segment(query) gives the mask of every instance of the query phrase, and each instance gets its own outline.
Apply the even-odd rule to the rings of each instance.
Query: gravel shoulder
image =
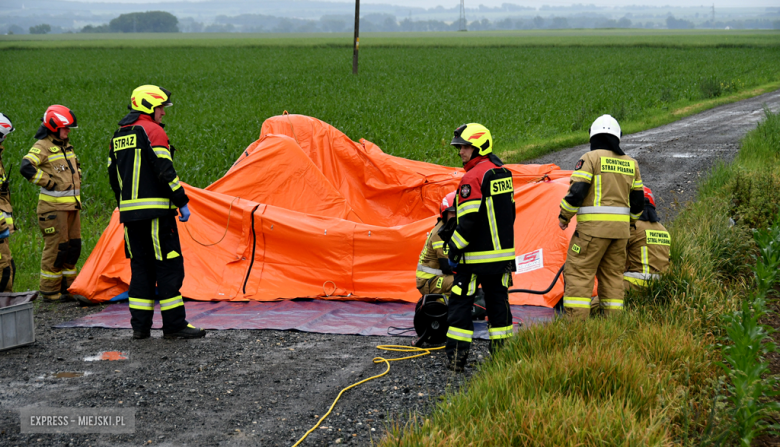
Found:
[[[341,389],[357,381],[384,372],[385,366],[372,364],[372,359],[382,353],[375,348],[379,344],[409,344],[410,338],[343,336],[294,332],[234,330],[210,332],[204,340],[166,341],[157,330],[149,340],[131,340],[131,330],[86,329],[52,329],[53,325],[99,311],[103,307],[83,308],[71,303],[38,303],[35,316],[37,342],[30,346],[0,352],[0,445],[79,446],[154,445],[168,446],[189,445],[209,446],[238,445],[290,446],[323,415]],[[728,162],[736,155],[741,137],[762,119],[764,103],[772,110],[780,109],[780,91],[716,108],[668,125],[624,137],[622,147],[638,161],[645,183],[655,191],[660,216],[665,220],[671,220],[685,203],[695,199],[697,182],[720,160]],[[371,445],[392,421],[406,422],[412,414],[426,414],[449,391],[461,389],[487,354],[487,342],[476,341],[468,372],[460,376],[445,371],[443,351],[418,359],[393,363],[389,374],[347,392],[322,427],[309,436],[303,445]],[[116,407],[136,409],[136,432],[124,435],[20,434],[19,409],[27,407]],[[536,163],[552,163],[571,170],[587,146],[578,146],[529,161]],[[83,359],[104,351],[127,352],[128,360],[87,362]],[[84,373],[81,377],[57,378],[61,372]]]

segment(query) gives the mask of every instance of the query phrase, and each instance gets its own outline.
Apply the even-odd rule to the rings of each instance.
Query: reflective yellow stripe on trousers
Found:
[[[489,338],[492,340],[509,338],[513,336],[513,326],[509,325],[511,326],[492,328],[492,326],[489,330]]]
[[[175,297],[163,300],[160,300],[160,310],[163,311],[169,310],[178,307],[183,306],[183,300],[181,295]]]
[[[568,297],[564,296],[564,307],[571,308],[591,308],[591,297]]]
[[[471,343],[473,336],[473,331],[471,331],[464,329],[457,328],[453,326],[450,326],[447,333],[447,337],[450,338]]]
[[[468,289],[467,296],[473,296],[476,292],[477,279],[477,275],[476,274],[472,274],[471,279],[470,278]]]
[[[132,309],[144,310],[153,311],[154,309],[154,305],[155,301],[153,300],[139,298],[135,298],[129,297],[129,307]]]
[[[623,279],[635,285],[642,287],[646,287],[647,285],[647,281],[645,281],[645,280],[624,275]]]
[[[601,306],[611,310],[618,310],[623,311],[623,299],[600,299]]]
[[[161,251],[159,236],[159,218],[154,218],[156,219],[152,219],[152,223],[151,228],[153,244],[154,247],[155,259],[162,261],[163,259]]]
[[[40,276],[44,278],[57,279],[61,278],[62,276],[62,272],[54,272],[42,270],[40,272]]]

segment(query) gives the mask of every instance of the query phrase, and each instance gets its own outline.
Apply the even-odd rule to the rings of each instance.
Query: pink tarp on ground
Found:
[[[209,301],[268,301],[306,297],[337,299],[415,302],[420,297],[415,287],[415,267],[428,231],[434,226],[441,198],[456,188],[464,170],[389,156],[369,141],[354,142],[328,124],[304,115],[270,117],[263,125],[260,138],[249,146],[224,176],[204,190],[185,185],[193,215],[187,224],[179,224],[186,275],[181,294],[190,299]],[[545,290],[564,261],[574,224],[565,232],[557,227],[558,204],[567,191],[570,172],[551,165],[506,165],[513,173],[517,211],[515,230],[519,271],[514,276],[515,288]],[[130,278],[129,261],[124,257],[122,228],[116,211],[70,291],[104,302],[127,290]],[[510,294],[510,303],[552,307],[562,296],[562,282],[545,295]],[[212,247],[203,246],[224,236],[223,240]]]
[[[390,327],[407,328],[413,326],[414,304],[398,302],[390,303],[374,303],[354,301],[316,300],[286,300],[277,302],[186,302],[187,320],[197,327],[217,330],[242,329],[296,330],[306,332],[354,335],[386,336]],[[121,329],[130,329],[130,314],[127,302],[109,305],[101,312],[54,326],[58,328],[89,327]],[[554,316],[554,309],[532,306],[511,306],[515,321],[528,325],[538,322],[550,321]],[[475,338],[489,339],[486,327],[484,321],[475,323]],[[161,329],[161,318],[159,311],[155,312],[153,328]],[[416,334],[412,331],[402,335],[411,336]]]

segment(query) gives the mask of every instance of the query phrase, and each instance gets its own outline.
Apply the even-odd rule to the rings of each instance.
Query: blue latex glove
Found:
[[[189,219],[191,214],[188,208],[189,207],[186,203],[183,207],[179,208],[179,212],[182,214],[178,217],[181,222],[187,222]]]
[[[448,259],[448,263],[450,267],[450,268],[453,272],[457,267],[459,264],[456,262],[455,262],[450,259]]]
[[[10,229],[7,228],[7,229],[2,232],[0,232],[0,240],[7,238],[10,236]]]

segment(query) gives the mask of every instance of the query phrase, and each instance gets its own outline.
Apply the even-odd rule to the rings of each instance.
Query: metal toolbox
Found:
[[[35,335],[33,313],[33,300],[37,298],[39,292],[25,292],[21,293],[0,293],[0,351],[34,343],[35,341]]]

